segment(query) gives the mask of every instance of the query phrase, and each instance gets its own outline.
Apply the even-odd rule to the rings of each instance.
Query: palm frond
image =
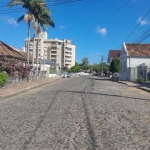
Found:
[[[17,21],[18,23],[24,20],[24,15],[20,16],[22,17],[19,17]]]
[[[24,5],[24,0],[12,0],[6,5],[10,8],[14,6],[20,5]]]

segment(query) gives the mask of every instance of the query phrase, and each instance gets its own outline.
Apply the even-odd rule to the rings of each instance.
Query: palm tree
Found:
[[[37,46],[38,44],[37,51],[37,56],[36,54],[37,58],[37,72],[38,70],[38,66],[39,52],[39,35],[44,29],[45,31],[44,27],[45,25],[48,29],[49,26],[52,26],[54,29],[55,25],[52,19],[51,18],[49,9],[45,8],[40,11],[42,12],[37,15],[35,11],[35,14],[33,13],[35,17],[34,28],[36,32],[38,35],[38,39]]]
[[[23,8],[27,9],[29,14],[33,14],[33,15],[35,19],[35,23],[33,25],[35,31],[38,35],[38,43],[39,43],[39,34],[41,30],[42,27],[44,30],[44,26],[48,27],[51,26],[52,26],[54,29],[55,25],[52,19],[51,18],[50,12],[48,8],[47,7],[45,0],[11,0],[8,4],[9,7],[20,5],[22,5],[22,9]],[[38,58],[39,44],[38,44],[37,55],[37,64],[38,62]],[[28,27],[30,27],[30,23],[29,22]],[[20,16],[20,20],[22,19]],[[29,36],[28,34],[28,38],[29,40]],[[34,48],[33,51],[34,53]],[[28,43],[29,45],[29,42]]]
[[[27,23],[28,29],[28,40],[27,53],[27,63],[29,66],[29,53],[30,45],[29,47],[30,43],[30,25],[31,21],[34,21],[34,17],[33,14],[32,14],[29,12],[28,12],[24,15],[23,15],[19,18],[18,18],[17,22],[19,22],[23,20]]]
[[[31,4],[31,0],[11,0],[7,5],[11,8],[13,6],[22,5],[22,8],[24,8],[28,10],[26,14],[21,16],[21,17],[18,18],[17,22],[19,22],[23,20],[27,23],[28,29],[28,39],[27,54],[27,63],[29,66],[29,50],[30,36],[30,25],[31,21],[34,21],[34,17],[31,12],[30,9]]]

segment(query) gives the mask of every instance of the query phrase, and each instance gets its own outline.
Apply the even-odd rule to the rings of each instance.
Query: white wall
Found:
[[[148,58],[140,58],[136,57],[136,58],[131,57],[130,60],[130,67],[136,67],[144,63],[145,63],[146,66],[150,66],[150,57]],[[128,59],[129,59],[129,58],[128,57]]]
[[[127,68],[129,64],[129,61],[127,60],[128,56],[128,52],[127,51],[124,43],[123,43],[120,55],[120,74],[119,72],[120,76],[120,80],[127,80],[128,78],[128,72],[127,74],[128,69]]]
[[[132,67],[136,67],[142,65],[144,62],[145,66],[150,66],[150,57],[142,57],[136,56],[138,57],[133,57],[129,56],[126,48],[125,44],[124,42],[121,50],[120,59],[120,80],[129,80],[129,68]]]

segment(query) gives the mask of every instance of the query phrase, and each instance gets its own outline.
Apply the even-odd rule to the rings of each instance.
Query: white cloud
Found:
[[[93,58],[98,56],[99,58],[101,55],[101,54],[97,52],[95,53],[91,53],[90,56],[93,57]]]
[[[98,25],[96,28],[96,32],[102,34],[100,35],[105,36],[107,33],[107,29],[105,28],[100,28]]]
[[[13,25],[17,26],[18,25],[16,21],[16,20],[13,19],[15,18],[6,18],[7,23]]]
[[[60,28],[62,29],[66,28],[62,25],[60,25]]]
[[[16,26],[18,25],[17,21],[13,18],[9,18],[6,16],[4,17],[0,17],[0,19],[4,21],[5,23]]]
[[[148,24],[148,21],[146,20],[142,20],[142,17],[139,17],[137,21],[137,23],[140,23],[140,25],[144,25]]]

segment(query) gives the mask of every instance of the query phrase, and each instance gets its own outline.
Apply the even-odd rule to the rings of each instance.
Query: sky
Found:
[[[105,63],[107,60],[109,50],[120,50],[122,42],[132,43],[136,41],[142,34],[150,29],[150,0],[50,0],[45,0],[48,2],[48,6],[51,12],[51,16],[55,23],[55,28],[50,27],[50,28],[46,30],[49,39],[53,38],[64,39],[68,39],[72,40],[72,43],[76,45],[76,62],[81,63],[83,58],[86,57],[88,58],[90,64],[96,63],[100,63],[103,55]],[[21,16],[26,13],[26,10],[21,9],[21,6],[17,7],[8,8],[7,3],[11,0],[1,0],[0,5],[0,40],[7,44],[20,49],[24,46],[25,40],[27,37],[27,24],[24,22],[17,23],[17,19]],[[143,43],[148,43],[150,40],[148,37]],[[33,37],[33,30],[31,27],[31,37]]]

